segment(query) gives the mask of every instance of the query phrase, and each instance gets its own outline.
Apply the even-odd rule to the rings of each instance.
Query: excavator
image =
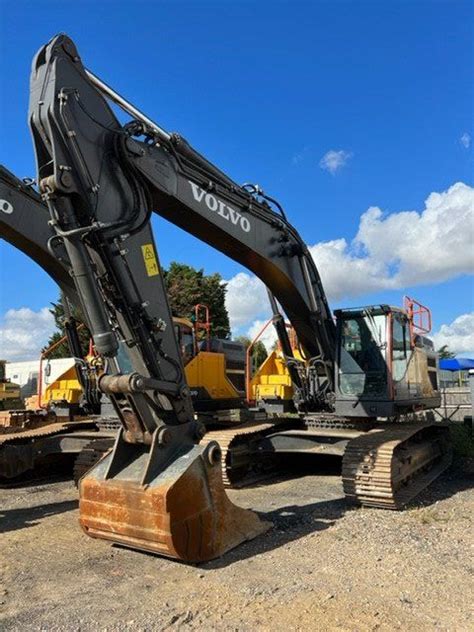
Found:
[[[0,360],[0,411],[6,409],[19,406],[21,402],[20,395],[20,389],[19,385],[11,382],[5,375],[5,370],[6,360]]]
[[[256,185],[238,185],[193,148],[180,134],[169,134],[84,66],[74,43],[65,35],[58,35],[41,48],[34,59],[31,76],[29,118],[37,164],[37,185],[50,217],[39,234],[25,236],[12,201],[6,230],[19,247],[36,255],[45,269],[56,274],[69,299],[84,315],[98,353],[104,358],[104,370],[97,387],[109,397],[121,425],[113,448],[80,481],[80,525],[89,536],[189,562],[207,561],[266,531],[270,527],[253,512],[233,505],[225,493],[222,467],[234,470],[234,456],[244,469],[246,459],[260,454],[343,453],[342,475],[346,497],[362,505],[400,509],[449,466],[451,456],[447,428],[429,420],[429,410],[439,405],[436,354],[421,321],[426,310],[412,301],[409,310],[383,305],[337,311],[333,320],[317,269],[307,247],[279,204]],[[291,383],[295,414],[287,420],[239,430],[223,447],[196,420],[150,222],[153,211],[254,272],[266,284],[275,327]],[[285,322],[285,313],[298,339],[298,353],[294,353]],[[111,104],[131,118],[122,125]]]

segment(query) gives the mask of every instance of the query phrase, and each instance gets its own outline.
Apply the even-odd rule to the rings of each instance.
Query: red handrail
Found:
[[[199,329],[203,329],[206,333],[205,332],[206,346],[206,350],[210,352],[210,330],[211,326],[210,317],[210,311],[208,306],[204,304],[197,304],[194,306],[195,320],[194,324],[195,328],[195,353],[197,354],[199,350],[197,336]],[[205,320],[200,322],[199,318],[200,314],[200,310],[204,310],[205,316]]]
[[[431,330],[432,326],[431,310],[416,300],[404,295],[404,308],[408,315],[410,326],[410,336],[413,345],[414,343],[414,337],[416,333],[428,334]]]
[[[248,347],[246,351],[246,365],[245,369],[246,383],[246,400],[248,404],[253,404],[256,402],[251,399],[251,381],[252,377],[251,372],[251,353],[253,348],[262,335],[268,327],[273,321],[271,317],[261,329],[252,341]]]

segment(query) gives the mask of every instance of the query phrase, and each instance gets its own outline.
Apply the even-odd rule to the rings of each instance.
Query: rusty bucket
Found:
[[[214,442],[205,446],[195,446],[171,462],[165,469],[146,484],[134,478],[132,466],[111,478],[106,478],[112,455],[105,456],[80,482],[80,524],[87,534],[93,537],[103,538],[124,546],[151,552],[192,563],[202,562],[219,557],[234,547],[263,533],[270,527],[270,523],[262,521],[253,511],[240,508],[232,503],[224,490],[218,444]]]

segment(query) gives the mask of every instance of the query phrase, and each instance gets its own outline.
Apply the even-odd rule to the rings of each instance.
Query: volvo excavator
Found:
[[[450,464],[450,450],[446,427],[429,422],[421,413],[439,405],[436,355],[415,315],[422,313],[383,305],[337,311],[334,323],[316,266],[307,248],[280,205],[255,185],[238,185],[194,149],[181,135],[168,133],[83,66],[75,45],[66,35],[58,35],[39,51],[32,64],[29,118],[36,156],[38,188],[50,215],[39,235],[25,236],[16,223],[14,204],[9,202],[6,233],[57,277],[69,300],[81,310],[106,367],[98,386],[110,399],[121,424],[113,450],[80,480],[80,522],[87,535],[190,562],[207,561],[266,531],[269,525],[251,511],[234,506],[226,496],[221,469],[222,452],[224,469],[239,471],[247,459],[263,454],[322,452],[343,454],[343,478],[346,496],[363,505],[398,509],[412,499]],[[196,421],[179,345],[173,325],[150,221],[153,211],[255,272],[266,286],[285,365],[291,378],[294,407],[298,412],[282,425],[277,423],[236,432],[223,448]],[[289,319],[298,340],[298,353],[293,352],[283,314]],[[114,113],[112,103],[128,114],[131,120],[123,125]]]

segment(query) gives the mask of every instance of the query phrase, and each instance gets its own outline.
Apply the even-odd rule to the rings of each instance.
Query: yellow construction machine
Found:
[[[209,412],[219,410],[240,408],[244,405],[245,395],[245,349],[243,344],[237,341],[216,338],[211,336],[211,319],[209,309],[206,305],[199,304],[194,307],[193,320],[183,318],[173,317],[176,336],[181,350],[187,384],[191,393],[194,409],[198,412]]]
[[[193,319],[173,317],[175,333],[181,351],[187,382],[196,412],[209,412],[227,409],[238,409],[245,405],[245,361],[246,357],[244,345],[237,341],[211,337],[211,326],[209,308],[201,304],[194,307]],[[83,399],[83,386],[79,380],[77,362],[57,377],[43,389],[43,373],[47,376],[50,366],[47,358],[57,346],[65,341],[65,336],[41,353],[39,374],[38,391],[35,408],[46,408],[54,410],[68,410],[71,416],[83,413],[80,406]],[[88,356],[79,360],[87,369],[95,382],[103,370],[103,361],[95,352],[91,344]],[[205,313],[205,319],[200,318],[199,313]]]
[[[38,407],[44,407],[57,410],[59,408],[67,408],[71,415],[77,414],[80,406],[83,390],[77,376],[77,368],[73,365],[66,370],[54,379],[54,381],[48,384],[45,389],[44,394],[38,396]],[[48,371],[48,364],[45,371]]]
[[[294,391],[293,384],[287,361],[281,345],[278,340],[262,364],[252,375],[250,357],[251,351],[267,328],[273,323],[271,318],[264,326],[251,343],[247,350],[246,377],[246,391],[248,404],[261,408],[269,412],[275,413],[294,412]],[[304,360],[294,329],[287,323],[288,337],[293,356],[298,362],[303,362]]]
[[[6,364],[6,360],[0,360],[0,410],[14,409],[22,406],[21,394],[19,385],[11,382],[6,376],[5,368]]]

